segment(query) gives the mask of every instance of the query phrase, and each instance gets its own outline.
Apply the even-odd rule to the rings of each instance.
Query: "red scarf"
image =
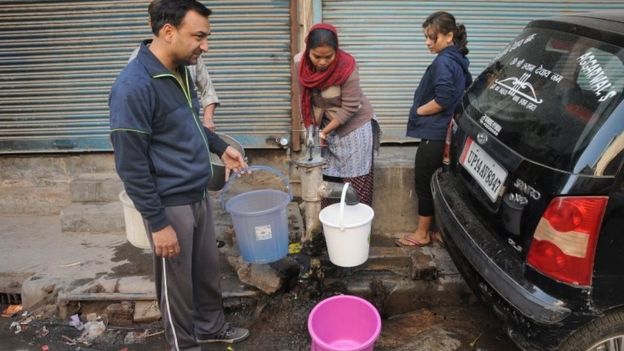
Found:
[[[311,93],[312,89],[317,89],[321,90],[334,85],[342,85],[348,78],[354,70],[356,65],[354,57],[346,52],[338,48],[336,51],[336,56],[334,60],[325,71],[316,71],[309,57],[309,33],[305,40],[306,47],[298,74],[299,81],[303,87],[301,94],[301,109],[303,121],[306,128],[315,123],[315,120],[312,114],[311,101]],[[313,26],[310,30],[310,32],[317,29],[325,29],[333,32],[338,40],[337,30],[333,25],[326,23],[320,23]]]

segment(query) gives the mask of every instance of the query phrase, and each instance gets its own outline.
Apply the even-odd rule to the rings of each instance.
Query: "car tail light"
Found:
[[[604,212],[608,199],[608,197],[571,196],[569,197],[560,197],[553,199],[545,211],[537,226],[528,252],[527,263],[535,269],[552,278],[562,282],[586,286],[591,284],[592,274],[596,245]]]
[[[450,121],[446,132],[445,143],[443,151],[443,157],[442,162],[443,166],[449,166],[451,162],[451,148],[453,129],[455,128],[455,124],[454,119],[451,119]]]

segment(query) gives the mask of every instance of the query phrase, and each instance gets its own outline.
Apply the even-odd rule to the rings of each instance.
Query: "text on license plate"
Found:
[[[470,138],[467,138],[465,145],[460,158],[460,163],[471,175],[485,192],[492,202],[495,202],[507,177],[508,172],[501,166],[484,150]]]

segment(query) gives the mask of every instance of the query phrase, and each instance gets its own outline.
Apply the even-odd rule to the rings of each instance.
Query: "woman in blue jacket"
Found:
[[[446,12],[435,12],[428,17],[422,25],[425,37],[425,42],[430,52],[437,55],[425,72],[415,92],[407,126],[407,136],[421,139],[415,159],[415,188],[418,199],[418,226],[415,232],[405,234],[396,244],[407,246],[425,246],[430,244],[432,239],[438,239],[440,234],[429,232],[434,210],[431,191],[429,183],[434,171],[442,165],[443,151],[447,127],[453,115],[458,108],[463,94],[472,79],[468,69],[469,64],[466,31],[464,25],[456,23],[454,16]]]

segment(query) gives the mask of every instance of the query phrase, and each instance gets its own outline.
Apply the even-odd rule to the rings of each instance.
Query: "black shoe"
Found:
[[[228,343],[235,343],[240,342],[246,339],[250,334],[248,329],[237,327],[233,327],[227,322],[222,330],[222,331],[210,337],[204,338],[197,338],[197,343],[215,343],[219,342]]]

